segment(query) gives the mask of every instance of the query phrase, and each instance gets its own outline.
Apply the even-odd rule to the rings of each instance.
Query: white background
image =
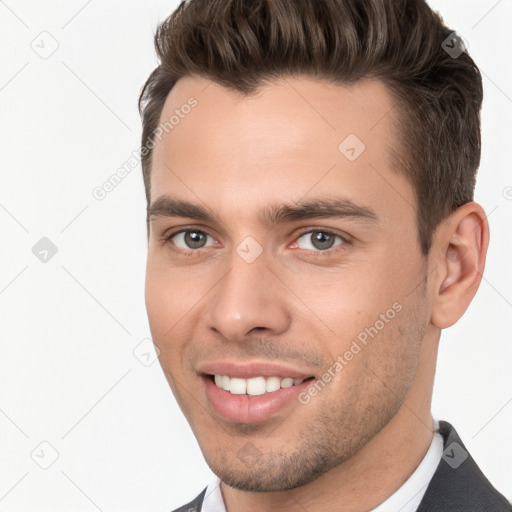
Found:
[[[156,362],[147,368],[133,354],[135,347],[150,335],[144,304],[144,281],[146,250],[145,199],[139,166],[101,202],[93,197],[92,190],[103,183],[139,149],[140,121],[136,105],[140,87],[156,64],[152,36],[157,25],[178,5],[178,1],[6,0],[0,2],[0,230],[2,243],[0,278],[0,511],[169,511],[194,497],[212,476]],[[510,159],[512,124],[512,77],[510,51],[512,0],[431,0],[431,5],[462,35],[484,76],[483,151],[476,196],[489,214],[491,245],[482,286],[464,318],[442,336],[433,402],[433,416],[451,422],[490,481],[512,500],[512,350],[510,326],[512,315],[512,278],[510,270],[512,245],[512,202],[503,191],[512,186]],[[57,245],[58,253],[46,264],[35,257],[31,248],[44,236]],[[45,60],[32,49],[43,30],[46,50],[58,42],[58,50]],[[51,462],[55,450],[59,457],[47,470],[40,467]],[[144,360],[144,344],[134,351]]]

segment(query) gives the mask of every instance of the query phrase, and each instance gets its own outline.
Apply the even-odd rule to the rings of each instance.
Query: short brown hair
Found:
[[[178,79],[194,73],[245,95],[255,94],[266,82],[288,75],[304,74],[342,84],[352,84],[364,78],[377,78],[387,85],[398,106],[401,150],[395,165],[410,181],[416,193],[419,240],[424,255],[428,255],[433,233],[441,221],[455,209],[472,200],[481,151],[480,112],[483,97],[482,80],[479,70],[466,52],[458,55],[445,51],[447,40],[453,48],[453,31],[445,26],[439,15],[431,10],[424,0],[184,0],[172,14],[157,27],[155,45],[160,64],[150,75],[140,94],[139,107],[143,122],[142,145],[150,140],[158,125],[165,100]],[[142,168],[148,206],[150,199],[151,149],[142,155]]]

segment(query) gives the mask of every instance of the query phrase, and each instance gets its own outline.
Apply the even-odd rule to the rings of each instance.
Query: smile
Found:
[[[302,378],[298,379],[293,379],[289,377],[281,377],[275,376],[265,377],[261,376],[244,379],[246,378],[231,377],[224,375],[216,375],[212,376],[217,387],[236,395],[246,395],[255,396],[273,392],[301,384],[306,379]]]

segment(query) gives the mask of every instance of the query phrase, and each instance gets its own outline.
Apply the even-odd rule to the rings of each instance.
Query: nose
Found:
[[[226,340],[237,342],[244,341],[251,331],[267,330],[269,335],[277,335],[287,330],[290,323],[290,315],[285,290],[282,284],[268,265],[267,259],[264,252],[254,261],[249,263],[236,253],[233,254],[229,271],[220,281],[210,296],[208,305],[203,312],[209,328],[221,334]]]

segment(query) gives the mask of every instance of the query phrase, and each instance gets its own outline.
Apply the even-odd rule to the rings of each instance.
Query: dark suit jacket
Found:
[[[439,420],[439,430],[444,440],[444,450],[443,455],[418,508],[416,512],[512,512],[512,505],[494,488],[481,471],[465,447],[453,426],[448,422]],[[193,501],[173,512],[201,512],[202,505],[206,491],[206,487]]]

